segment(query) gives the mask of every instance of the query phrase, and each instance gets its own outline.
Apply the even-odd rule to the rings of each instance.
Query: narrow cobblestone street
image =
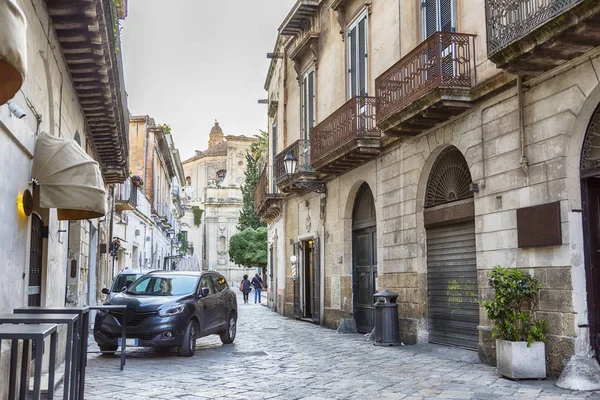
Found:
[[[494,367],[451,360],[447,357],[438,357],[414,347],[375,347],[360,334],[341,335],[332,330],[280,316],[260,304],[240,304],[237,339],[232,346],[223,346],[216,335],[198,341],[196,355],[191,358],[178,357],[175,353],[164,354],[148,349],[133,349],[129,354],[124,372],[119,370],[118,358],[91,354],[89,358],[86,387],[86,399],[302,399],[508,399],[600,399],[600,393],[563,391],[553,386],[553,380],[512,382],[498,377]]]

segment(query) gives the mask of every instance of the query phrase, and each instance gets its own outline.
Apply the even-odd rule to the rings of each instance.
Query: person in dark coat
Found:
[[[251,282],[253,287],[254,287],[255,293],[255,304],[258,303],[256,302],[261,303],[261,293],[263,284],[263,280],[261,278],[257,272]]]
[[[248,275],[246,273],[243,277],[243,279],[240,284],[240,290],[242,291],[243,295],[244,303],[248,303],[248,298],[249,294],[252,290],[251,283],[248,279]]]

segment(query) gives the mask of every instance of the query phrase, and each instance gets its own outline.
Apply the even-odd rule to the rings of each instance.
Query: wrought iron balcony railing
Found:
[[[263,170],[260,176],[255,192],[255,213],[263,220],[270,223],[276,219],[281,215],[283,204],[283,195],[277,191],[276,186],[273,190],[273,186],[270,182],[270,170],[267,165]]]
[[[276,156],[276,181],[278,184],[288,178],[285,170],[284,161],[285,155],[289,152],[297,158],[298,162],[296,170],[296,175],[306,173],[310,174],[314,173],[310,161],[310,141],[305,139],[300,139],[290,145]]]
[[[545,23],[561,14],[573,6],[584,2],[584,0],[486,0],[487,39],[488,51],[488,55],[492,55],[517,40],[527,35]]]
[[[378,123],[396,113],[437,88],[471,88],[473,83],[475,58],[474,54],[473,35],[447,32],[436,32],[424,41],[375,80],[377,103],[377,119]]]
[[[381,135],[381,131],[377,128],[375,107],[376,101],[375,97],[355,96],[311,130],[311,165],[317,170],[327,160],[333,161],[339,157],[345,156],[347,152],[342,150],[352,143],[362,139],[378,139]],[[348,151],[356,150],[356,146],[351,146]]]
[[[268,187],[268,170],[265,166],[261,174],[255,190],[255,195],[254,204],[255,212],[258,213],[260,208],[261,204],[263,204],[267,197]]]

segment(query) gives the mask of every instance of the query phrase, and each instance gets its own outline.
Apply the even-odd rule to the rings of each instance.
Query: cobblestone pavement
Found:
[[[341,335],[332,330],[283,317],[260,305],[240,303],[238,334],[234,344],[223,346],[216,335],[199,340],[195,356],[191,358],[178,357],[175,353],[164,354],[148,349],[134,349],[129,353],[125,370],[120,372],[118,357],[106,357],[94,354],[89,357],[86,387],[86,399],[367,399],[566,399],[600,399],[600,393],[563,391],[553,386],[553,381],[525,381],[515,382],[499,378],[494,368],[486,365],[455,361],[415,347],[376,347],[359,334]]]

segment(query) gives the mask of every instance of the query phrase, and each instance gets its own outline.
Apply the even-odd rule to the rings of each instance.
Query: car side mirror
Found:
[[[128,286],[123,286],[121,290],[123,292],[125,292],[127,290]]]
[[[103,288],[101,292],[104,294],[108,295],[110,294],[110,290],[107,288]]]
[[[207,297],[209,294],[209,288],[204,287],[202,288],[201,289],[201,297]]]

